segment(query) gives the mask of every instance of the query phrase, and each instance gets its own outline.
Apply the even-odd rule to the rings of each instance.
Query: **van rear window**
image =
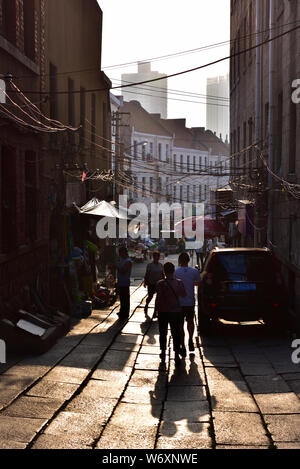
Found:
[[[273,262],[269,254],[265,253],[247,252],[236,252],[238,253],[218,254],[216,257],[216,262],[214,268],[214,276],[216,276],[218,281],[273,281],[275,275]]]

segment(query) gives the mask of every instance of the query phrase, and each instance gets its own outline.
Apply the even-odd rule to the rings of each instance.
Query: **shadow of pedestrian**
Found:
[[[151,345],[155,345],[155,344],[159,345],[159,340],[158,338],[159,336],[158,321],[153,321],[153,317],[152,319],[148,314],[145,320],[145,321],[141,323],[140,328],[142,333],[144,337],[144,345],[150,344]]]
[[[203,428],[203,422],[210,422],[210,416],[209,405],[205,387],[204,376],[199,373],[199,368],[194,355],[190,355],[190,360],[182,361],[180,365],[175,367],[168,385],[166,400],[164,404],[164,411],[162,417],[162,422],[160,430],[161,435],[169,437],[174,436],[177,432],[177,425],[181,425],[186,422],[187,430],[193,433],[200,433]],[[214,398],[211,405],[214,405]]]

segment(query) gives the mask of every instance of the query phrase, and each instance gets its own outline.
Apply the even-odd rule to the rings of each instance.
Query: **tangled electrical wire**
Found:
[[[284,191],[290,195],[294,198],[298,200],[300,199],[300,184],[291,183],[279,176],[271,170],[267,163],[263,154],[263,152],[256,144],[255,146],[255,150],[256,148],[259,157],[267,171],[274,179],[280,183]],[[269,190],[271,189],[270,187]]]
[[[28,128],[36,132],[47,133],[56,133],[70,131],[75,132],[79,130],[81,126],[77,127],[77,128],[66,125],[57,120],[49,118],[17,87],[12,78],[7,78],[8,83],[16,94],[17,98],[20,100],[20,104],[10,96],[6,90],[1,90],[5,97],[11,105],[12,110],[8,109],[7,104],[0,104],[0,112],[2,116],[12,121],[22,127]]]

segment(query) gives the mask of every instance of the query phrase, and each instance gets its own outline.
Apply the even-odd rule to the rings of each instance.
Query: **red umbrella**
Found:
[[[225,225],[222,223],[212,219],[204,217],[204,238],[211,238],[215,236],[225,235],[227,232]],[[203,216],[193,216],[182,220],[176,223],[174,228],[177,232],[181,230],[183,235],[185,230],[187,232],[191,230],[196,231],[196,228],[201,229],[201,222],[203,223]]]
[[[216,236],[225,235],[227,234],[227,230],[225,225],[222,223],[213,219],[205,218],[204,223],[204,232],[205,238],[211,238]]]

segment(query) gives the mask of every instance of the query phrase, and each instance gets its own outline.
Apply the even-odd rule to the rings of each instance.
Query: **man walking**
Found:
[[[119,295],[120,301],[120,311],[118,314],[120,319],[125,319],[129,317],[130,307],[130,278],[132,266],[132,262],[128,255],[128,251],[125,246],[121,246],[119,249],[120,262],[118,268],[117,267],[118,272],[118,276],[117,287]]]
[[[195,300],[195,285],[199,285],[201,281],[200,273],[199,273],[198,269],[188,266],[190,259],[189,255],[186,253],[181,253],[178,260],[180,267],[177,268],[175,272],[175,278],[182,280],[186,291],[186,296],[181,298],[180,299],[180,304],[182,308],[181,340],[181,354],[183,357],[186,356],[185,340],[184,335],[184,323],[186,319],[187,324],[187,328],[189,336],[189,351],[194,352],[193,336],[194,334]]]
[[[196,250],[197,264],[200,268],[201,270],[203,269],[204,261],[203,244],[201,247],[197,247]]]
[[[163,265],[159,262],[160,256],[160,252],[154,251],[152,255],[153,261],[147,265],[144,281],[144,286],[148,288],[148,295],[146,300],[146,304],[144,310],[146,316],[148,311],[148,307],[153,297],[156,292],[156,286],[157,282],[163,278]],[[154,317],[156,317],[156,311],[154,311]]]
[[[157,290],[156,303],[155,307],[158,312],[159,334],[160,346],[161,352],[160,357],[164,362],[167,345],[168,326],[170,325],[171,332],[173,340],[173,344],[175,355],[175,364],[179,366],[180,360],[181,332],[182,312],[181,314],[180,298],[186,295],[185,289],[182,281],[174,278],[174,274],[175,266],[170,262],[166,262],[163,267],[165,279],[157,281]]]

